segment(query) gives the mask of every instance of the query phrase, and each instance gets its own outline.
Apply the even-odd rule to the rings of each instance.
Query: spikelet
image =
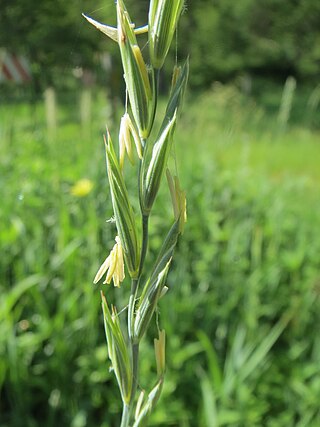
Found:
[[[133,116],[137,125],[140,137],[145,140],[149,135],[153,123],[155,110],[155,92],[153,86],[153,77],[151,85],[147,68],[143,59],[142,54],[137,42],[133,24],[130,19],[129,15],[122,0],[117,0],[118,41],[121,54],[125,80]]]
[[[184,1],[182,0],[150,0],[149,17],[149,44],[151,63],[155,69],[160,69],[163,65],[172,41],[173,36],[183,7]]]
[[[124,255],[129,273],[132,278],[136,278],[138,274],[139,264],[139,252],[135,220],[132,207],[130,203],[128,193],[114,149],[111,138],[108,132],[108,139],[105,143],[107,163],[107,169],[115,220]]]

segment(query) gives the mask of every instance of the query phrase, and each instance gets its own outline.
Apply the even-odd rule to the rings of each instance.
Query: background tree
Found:
[[[188,3],[189,12],[182,20],[182,28],[185,51],[189,51],[191,58],[191,85],[198,87],[206,86],[216,79],[227,80],[240,73],[247,72],[257,75],[264,75],[272,78],[285,77],[290,73],[302,80],[318,77],[320,69],[320,5],[318,1],[289,0],[285,2],[278,0],[268,0],[261,2],[254,0],[244,0],[237,2],[230,0],[200,0]]]

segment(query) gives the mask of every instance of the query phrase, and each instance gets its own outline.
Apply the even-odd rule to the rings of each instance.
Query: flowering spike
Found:
[[[154,340],[157,374],[157,381],[148,393],[142,393],[136,404],[136,394],[139,382],[139,345],[157,309],[159,301],[166,293],[168,289],[166,282],[174,251],[186,219],[186,200],[177,178],[167,174],[175,219],[165,235],[154,263],[147,272],[145,268],[145,260],[148,254],[149,219],[170,155],[177,118],[188,76],[188,60],[180,67],[174,68],[171,88],[162,122],[158,131],[154,130],[154,123],[158,93],[159,73],[170,47],[185,0],[150,0],[148,25],[140,28],[135,27],[125,6],[125,0],[116,0],[117,27],[108,26],[84,15],[88,22],[94,26],[118,44],[120,52],[126,89],[126,102],[125,113],[121,119],[119,133],[119,155],[115,149],[109,133],[104,137],[108,176],[113,212],[113,220],[117,229],[115,244],[94,278],[94,283],[104,279],[103,284],[112,282],[118,288],[125,277],[124,262],[131,279],[131,288],[127,313],[127,325],[124,330],[125,322],[121,322],[115,306],[109,305],[102,293],[103,318],[108,348],[108,354],[121,394],[123,405],[121,426],[141,427],[146,426],[150,414],[160,397],[164,381],[165,367],[165,332],[159,330],[159,338]],[[135,149],[139,158],[137,200],[140,204],[141,228],[136,225],[136,215],[130,201],[126,184],[128,176],[123,172],[125,157],[134,165]],[[146,65],[142,52],[137,42],[137,35],[148,32],[150,66]]]

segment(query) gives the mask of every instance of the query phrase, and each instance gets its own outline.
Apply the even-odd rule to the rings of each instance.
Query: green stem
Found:
[[[131,284],[131,290],[129,299],[128,310],[128,334],[131,342],[133,341],[134,335],[134,313],[136,297],[138,287],[139,279],[132,279]]]
[[[142,272],[148,245],[148,231],[149,217],[149,213],[145,213],[143,210],[142,203],[142,196],[143,186],[142,182],[143,178],[143,173],[142,169],[143,169],[142,165],[143,161],[140,161],[138,175],[138,180],[139,196],[142,218],[142,243],[140,260],[139,267],[138,278],[140,279]],[[146,155],[145,152],[144,155]]]
[[[142,197],[144,185],[143,184],[144,175],[143,172],[143,167],[144,159],[143,159],[139,161],[138,176],[138,186],[139,196],[139,200],[141,211],[142,212],[143,212]],[[144,151],[143,156],[146,156],[146,151],[147,149],[145,140],[141,139],[141,143]]]
[[[139,279],[141,276],[142,272],[145,258],[147,250],[148,244],[148,228],[149,220],[149,216],[148,214],[146,215],[142,215],[142,244],[140,260],[139,269]]]
[[[133,408],[133,404],[137,388],[138,380],[139,351],[139,342],[136,342],[134,336],[134,316],[135,304],[139,282],[139,279],[133,279],[131,283],[131,291],[129,300],[128,313],[128,332],[130,341],[132,360],[132,379],[131,396],[130,401],[128,405],[124,404],[121,425],[120,427],[129,427],[130,416],[132,412]]]
[[[156,92],[156,99],[158,99],[159,94],[160,78],[161,70],[159,69],[157,69],[156,76],[156,82],[155,86]]]
[[[126,404],[124,404],[123,407],[121,422],[121,423],[120,427],[127,427],[129,426],[130,414],[130,406]]]
[[[133,408],[132,404],[134,401],[135,395],[137,390],[138,380],[139,360],[139,343],[132,343],[132,373],[133,379],[131,393],[130,406],[131,404],[131,411]]]

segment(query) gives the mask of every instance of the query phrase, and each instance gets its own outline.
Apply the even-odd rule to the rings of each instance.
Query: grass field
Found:
[[[177,145],[170,161],[173,167],[177,161],[182,184],[187,191],[188,223],[178,248],[168,283],[170,290],[160,310],[160,321],[168,336],[168,372],[163,396],[151,421],[153,426],[316,427],[320,426],[320,337],[318,332],[320,323],[320,208],[320,130],[313,123],[310,109],[303,120],[279,121],[276,112],[269,112],[264,105],[243,96],[234,87],[217,85],[212,91],[187,99],[177,132]],[[112,213],[107,183],[102,135],[107,122],[115,136],[119,118],[103,94],[97,91],[93,97],[91,119],[85,116],[82,124],[78,97],[58,97],[57,125],[48,129],[42,100],[33,105],[24,102],[0,104],[0,181],[1,195],[0,218],[0,283],[1,299],[0,322],[0,427],[73,426],[118,426],[120,406],[117,388],[107,363],[98,289],[91,284],[96,270],[113,245],[114,226],[107,221]],[[150,250],[155,253],[159,244],[158,236],[169,226],[171,212],[167,207],[168,192],[163,185],[156,204],[156,213],[151,220]],[[143,342],[145,359],[141,368],[146,388],[155,368],[151,337]],[[122,307],[130,288],[124,284],[121,293],[105,287],[108,298]]]

